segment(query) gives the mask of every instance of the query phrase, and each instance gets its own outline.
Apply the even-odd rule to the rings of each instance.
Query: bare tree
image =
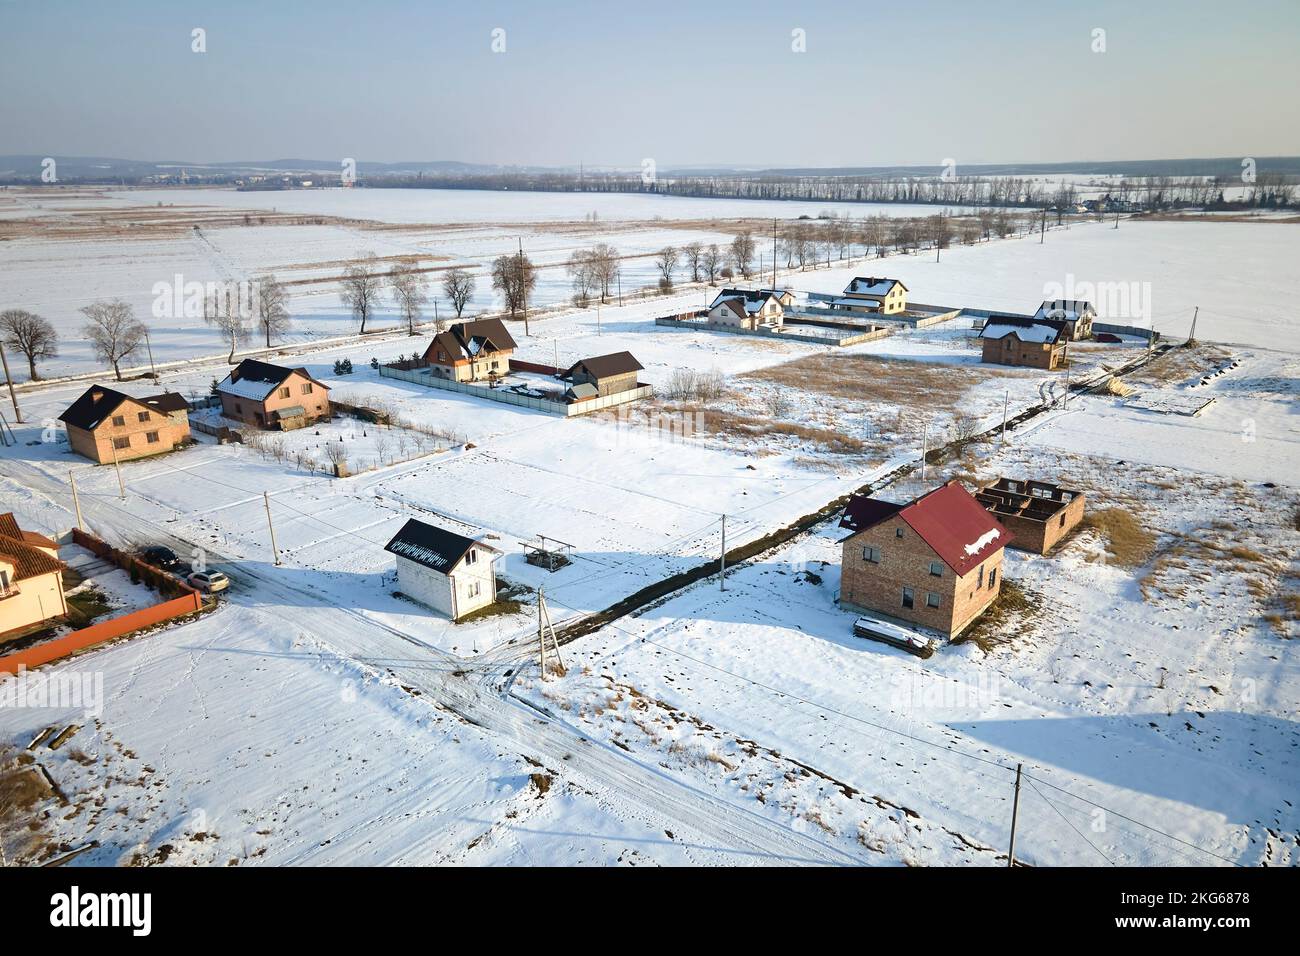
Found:
[[[23,354],[29,362],[29,378],[34,381],[39,379],[35,361],[58,356],[58,335],[51,323],[38,315],[21,309],[11,309],[0,313],[0,333],[5,344]]]
[[[255,284],[254,297],[257,329],[264,337],[266,347],[271,348],[273,338],[283,337],[288,331],[290,326],[290,317],[287,306],[287,295],[283,286],[274,275],[264,275]]]
[[[701,258],[701,266],[709,284],[713,285],[723,261],[723,255],[715,242],[704,249]]]
[[[247,336],[248,328],[238,292],[225,285],[221,285],[209,291],[204,302],[204,321],[218,330],[229,343],[228,362],[233,363],[238,346]]]
[[[493,288],[502,294],[506,307],[510,310],[512,317],[522,311],[526,314],[528,297],[536,285],[536,269],[529,258],[521,252],[514,255],[502,255],[493,262],[492,275]]]
[[[117,381],[121,381],[120,363],[131,354],[144,342],[146,331],[144,324],[135,318],[132,307],[121,299],[110,300],[100,300],[80,310],[89,320],[83,329],[83,333],[93,346],[96,356],[113,367]]]
[[[703,244],[697,241],[683,245],[682,250],[686,265],[691,271],[693,282],[699,282],[703,255]]]
[[[442,287],[456,314],[457,319],[461,318],[463,311],[472,297],[475,290],[475,280],[472,274],[462,267],[456,267],[446,272],[443,279]]]
[[[400,264],[394,264],[389,273],[389,283],[400,311],[407,322],[409,334],[415,336],[415,322],[420,318],[422,310],[428,300],[427,286],[421,275]]]
[[[673,288],[672,274],[679,261],[679,252],[675,247],[666,246],[656,254],[656,265],[661,274],[659,286],[662,291],[669,291]]]
[[[350,308],[354,317],[360,320],[360,333],[365,334],[367,321],[377,309],[383,286],[383,278],[377,270],[378,264],[377,256],[373,252],[362,254],[359,261],[346,269],[342,283],[342,299]]]
[[[566,265],[566,269],[572,281],[575,303],[581,306],[586,306],[597,283],[592,251],[579,249],[572,253]]]
[[[600,291],[602,302],[607,301],[610,296],[612,287],[619,281],[621,273],[621,266],[619,254],[616,248],[607,243],[598,243],[592,250],[592,263],[595,279]]]
[[[752,234],[747,231],[741,233],[734,238],[731,247],[731,259],[736,268],[744,278],[748,279],[752,272],[753,260],[755,253],[755,244]]]

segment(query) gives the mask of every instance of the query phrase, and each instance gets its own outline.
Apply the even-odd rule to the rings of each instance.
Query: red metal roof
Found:
[[[999,522],[955,479],[907,504],[898,514],[958,575],[964,575],[1012,541],[1012,534]]]

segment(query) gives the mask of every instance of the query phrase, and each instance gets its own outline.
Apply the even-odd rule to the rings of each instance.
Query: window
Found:
[[[928,608],[940,608],[940,595],[935,592],[927,592],[927,599],[926,603]]]
[[[943,571],[943,564],[940,562],[931,562],[929,566],[929,572],[931,576],[942,577]]]
[[[121,415],[113,416],[112,421],[112,425],[116,427],[121,427],[125,425],[125,416]]]
[[[139,422],[143,423],[150,420],[150,413],[146,411],[143,411],[138,413],[137,417]]]
[[[313,390],[311,382],[301,384],[301,394],[311,394]]]
[[[130,447],[130,436],[121,436],[113,439],[113,447],[116,449],[126,449]]]
[[[465,563],[469,565],[477,563],[477,552],[475,549],[471,549],[467,554],[465,558]]]
[[[879,564],[881,560],[881,553],[879,548],[872,546],[865,546],[862,551],[863,561],[866,562]]]
[[[281,398],[289,398],[291,393],[289,387],[283,387],[279,389],[279,394]]]
[[[901,539],[904,535],[904,530],[901,526],[895,527],[895,537]]]
[[[477,597],[481,592],[481,582],[476,580],[471,582],[467,587],[466,592],[468,597]]]
[[[148,444],[159,443],[159,432],[156,431],[146,432],[146,438]]]
[[[989,578],[989,588],[991,589],[995,586],[997,575],[997,569],[990,569]]]
[[[1064,527],[1065,523],[1065,516],[1066,515],[1062,514],[1059,519],[1059,527]]]
[[[904,587],[902,590],[902,608],[914,608],[914,591],[910,588]]]
[[[982,564],[979,568],[977,581],[978,581],[977,587],[982,587],[984,583],[984,567]]]
[[[242,407],[240,403],[235,403],[234,409],[237,414],[242,414]]]

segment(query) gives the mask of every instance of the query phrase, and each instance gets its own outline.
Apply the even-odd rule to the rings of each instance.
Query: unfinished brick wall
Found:
[[[842,544],[841,605],[878,613],[935,630],[951,638],[961,633],[996,599],[1001,587],[1003,550],[999,548],[980,565],[960,578],[904,520],[894,517],[850,537]],[[879,564],[863,560],[863,549],[868,546],[880,549]],[[913,608],[903,606],[903,590],[906,586],[913,591]],[[939,608],[928,607],[927,596],[932,592],[939,595]],[[941,564],[941,575],[936,577],[930,573],[931,562]]]

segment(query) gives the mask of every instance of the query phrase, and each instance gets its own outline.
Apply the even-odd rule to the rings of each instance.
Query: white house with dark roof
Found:
[[[751,330],[762,325],[781,327],[784,321],[784,306],[793,301],[793,296],[787,291],[733,289],[723,289],[710,305],[706,315],[710,323]]]
[[[495,562],[502,552],[482,542],[411,518],[386,545],[385,550],[395,555],[399,590],[403,595],[457,621],[474,611],[494,603],[496,596]]]
[[[1068,335],[1071,340],[1082,340],[1092,337],[1092,327],[1096,314],[1094,307],[1086,300],[1057,299],[1043,301],[1033,318],[1037,320],[1047,319],[1064,321],[1067,325]]]

